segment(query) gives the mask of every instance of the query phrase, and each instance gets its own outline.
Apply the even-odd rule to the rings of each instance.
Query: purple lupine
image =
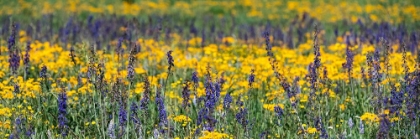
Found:
[[[10,36],[8,40],[8,50],[11,51],[12,51],[13,47],[14,45],[15,47],[16,41],[16,37],[18,30],[19,25],[17,24],[13,24],[12,29],[11,35]]]
[[[282,108],[280,106],[276,105],[274,108],[274,112],[275,112],[278,119],[278,120],[282,120],[281,119],[284,113]],[[278,124],[279,125],[281,125],[279,121]]]
[[[322,138],[328,138],[328,134],[322,122],[322,120],[319,116],[319,118],[316,118],[315,121],[315,126],[318,131],[321,131],[320,136]]]
[[[161,95],[160,91],[159,90],[156,94],[155,102],[157,106],[159,118],[159,127],[164,128],[168,126],[167,113],[164,103],[164,99]]]
[[[14,87],[13,93],[18,94],[20,93],[20,87],[18,83],[16,83],[15,82]]]
[[[16,74],[18,69],[20,65],[20,59],[21,61],[19,54],[19,53],[16,49],[14,52],[10,51],[9,58],[9,66],[12,72],[12,73]]]
[[[247,117],[248,112],[246,108],[241,107],[240,109],[239,107],[239,112],[237,113],[235,117],[237,122],[242,126],[245,130],[246,131],[249,120],[248,122]]]
[[[196,72],[195,70],[192,74],[192,80],[195,85],[198,85],[199,79],[197,70]]]
[[[144,77],[144,85],[143,89],[144,89],[143,97],[140,102],[140,110],[142,110],[146,111],[148,109],[148,105],[150,100],[151,91],[150,87],[150,83],[147,77]]]
[[[385,138],[389,138],[389,132],[391,124],[391,123],[387,117],[383,114],[382,113],[380,121],[379,130],[376,136],[376,138],[381,139]]]
[[[352,118],[350,117],[348,120],[348,124],[349,128],[352,128],[354,125]]]
[[[139,124],[139,120],[137,116],[138,112],[138,107],[136,103],[135,102],[131,102],[133,103],[130,105],[130,111],[131,111],[130,115],[131,119],[134,123],[135,124]]]
[[[406,88],[407,92],[407,96],[405,97],[406,109],[406,113],[407,117],[413,121],[416,121],[418,113],[418,110],[420,106],[419,101],[420,103],[420,97],[418,92],[420,92],[420,71],[418,70],[417,70],[413,73],[411,79],[410,77]]]
[[[394,113],[399,114],[399,110],[401,110],[403,106],[404,98],[404,93],[402,89],[400,90],[402,91],[397,91],[395,86],[390,86],[392,87],[391,92],[391,97],[388,99],[390,104],[389,107],[390,113]]]
[[[217,121],[213,116],[214,110],[218,99],[216,95],[216,89],[211,81],[211,79],[209,71],[208,72],[208,73],[205,85],[205,89],[206,95],[204,99],[205,103],[204,105],[205,107],[200,110],[198,115],[199,115],[198,119],[197,120],[197,125],[202,125],[204,128],[205,129],[209,131],[213,131],[216,123]]]
[[[360,120],[359,125],[359,132],[360,134],[364,134],[364,125],[362,121],[363,120]]]
[[[231,104],[233,100],[230,94],[228,93],[227,93],[224,98],[223,105],[224,109],[229,109],[230,108],[230,104]]]
[[[21,129],[23,125],[22,126],[22,121],[25,120],[20,117],[22,116],[19,116],[15,119],[14,126],[15,131],[16,129],[15,133],[13,133],[8,137],[12,139],[15,138],[19,138],[20,132],[21,134]]]
[[[47,67],[44,65],[41,69],[40,73],[40,77],[46,79],[47,77]]]
[[[171,50],[166,53],[168,63],[169,67],[168,65],[168,71],[171,71],[172,67],[176,66],[174,64],[174,60],[172,54],[173,51]]]
[[[189,83],[187,82],[185,82],[183,87],[182,94],[183,101],[182,105],[184,109],[190,105],[189,103],[190,97]]]
[[[69,53],[70,58],[74,65],[76,65],[76,60],[75,59],[76,57],[75,52],[73,44],[70,48],[70,55]]]
[[[120,138],[124,133],[124,130],[126,126],[127,122],[127,113],[126,108],[125,108],[123,103],[121,102],[120,101],[119,114],[118,112],[119,125],[121,133],[119,134]]]
[[[123,42],[123,38],[121,36],[118,40],[116,50],[117,54],[120,55],[122,54],[123,50],[122,46]]]
[[[34,132],[33,131],[33,126],[29,126],[26,130],[25,135],[29,137],[31,137]]]
[[[346,69],[346,70],[348,74],[348,79],[351,80],[352,76],[352,72],[354,57],[354,55],[351,49],[349,48],[351,47],[350,44],[347,44],[346,49],[346,61],[347,62],[343,63],[343,68]]]
[[[67,111],[67,95],[64,89],[63,90],[58,96],[58,100],[57,105],[58,103],[58,127],[60,130],[61,134],[63,137],[67,136],[67,127],[68,129],[67,123],[68,121],[66,117]]]
[[[25,51],[24,59],[23,60],[25,67],[25,73],[28,74],[29,66],[30,59],[30,55],[29,53],[31,49],[30,44],[32,43],[29,41],[28,40],[27,45]]]
[[[136,50],[134,47],[131,51],[129,58],[129,60],[127,72],[128,72],[127,75],[127,80],[128,78],[130,82],[133,82],[133,80],[135,73],[134,67],[135,59]]]
[[[272,50],[272,47],[270,43],[270,36],[268,31],[265,31],[263,34],[263,35],[265,39],[266,46],[267,56],[272,57],[274,57]]]
[[[196,120],[197,126],[201,125],[204,121],[203,121],[205,116],[207,115],[207,109],[206,108],[202,108],[198,113],[197,122]]]
[[[250,88],[252,88],[252,84],[255,82],[255,78],[254,69],[253,70],[252,68],[251,73],[248,78],[248,84]]]
[[[321,57],[320,48],[318,44],[318,36],[319,32],[317,24],[315,27],[314,37],[313,41],[314,43],[313,45],[314,49],[314,53],[315,57],[314,58],[314,63],[313,61],[316,70],[318,70],[321,65],[320,61],[321,63],[320,55]]]

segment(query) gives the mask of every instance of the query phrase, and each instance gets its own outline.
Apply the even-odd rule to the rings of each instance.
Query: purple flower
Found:
[[[228,93],[227,93],[224,98],[224,100],[223,105],[224,109],[229,109],[230,107],[230,105],[232,102],[233,101],[231,95]]]
[[[40,73],[40,77],[46,79],[47,77],[47,67],[44,65],[41,69]]]
[[[143,89],[144,89],[143,97],[140,102],[140,110],[147,110],[148,108],[148,106],[150,99],[151,92],[150,87],[150,83],[147,77],[144,77],[144,85]]]
[[[19,24],[14,24],[12,27],[12,32],[8,40],[8,50],[11,51],[12,51],[12,47],[15,46],[16,40],[16,36],[19,28]]]
[[[384,115],[381,115],[380,126],[379,125],[379,130],[376,137],[380,139],[385,138],[389,138],[389,132],[391,124],[391,123],[388,118]]]
[[[124,131],[127,121],[127,112],[123,104],[122,103],[121,101],[120,103],[119,112],[118,116],[120,129],[123,129],[119,131],[121,131],[120,135],[121,137],[124,133]]]
[[[18,83],[16,83],[15,85],[14,83],[14,88],[13,92],[16,94],[20,93],[20,87]]]
[[[252,87],[252,83],[256,82],[255,81],[255,77],[254,70],[255,69],[251,70],[251,73],[248,78],[248,84],[250,88]]]
[[[31,44],[29,40],[27,43],[27,44],[24,57],[23,61],[25,66],[25,72],[28,72],[29,65],[30,59],[29,51],[31,50],[30,44]]]
[[[248,112],[246,108],[243,108],[241,107],[235,117],[237,122],[241,125],[242,125],[242,127],[246,130],[249,120],[248,122],[247,117]]]
[[[277,118],[278,116],[278,118],[280,121],[284,113],[282,108],[280,106],[276,105],[274,108],[274,113],[275,111]],[[279,124],[280,126],[280,123]]]
[[[131,115],[132,116],[130,116],[132,121],[136,124],[139,124],[139,120],[137,116],[138,112],[136,111],[138,111],[138,107],[136,103],[134,102],[133,101],[130,107]]]
[[[195,70],[192,74],[192,80],[194,83],[194,84],[198,85],[199,79],[198,74]]]
[[[174,51],[171,50],[169,51],[168,51],[166,55],[167,55],[167,59],[169,66],[168,67],[168,71],[171,71],[172,67],[176,66],[174,64],[174,60],[172,56],[172,52]]]
[[[274,57],[272,50],[272,48],[270,42],[270,36],[268,31],[265,31],[263,34],[263,35],[265,39],[266,46],[267,56],[272,57]]]
[[[360,120],[359,125],[359,132],[360,134],[364,134],[364,126],[362,120]]]
[[[167,116],[167,114],[164,103],[164,99],[161,95],[160,92],[157,92],[155,101],[157,106],[159,118],[159,127],[163,128],[167,127],[168,123]]]
[[[351,116],[348,120],[348,125],[351,129],[354,125],[354,124],[352,119]]]
[[[321,131],[320,137],[323,138],[328,138],[328,134],[322,122],[321,118],[316,118],[315,121],[315,126],[318,131]]]
[[[17,73],[17,71],[20,65],[20,59],[21,61],[19,54],[17,50],[13,52],[11,51],[10,50],[9,61],[9,66],[13,73]]]
[[[350,44],[347,44],[346,49],[346,61],[347,62],[343,63],[343,69],[344,67],[347,71],[349,80],[353,77],[351,77],[352,66],[353,68],[354,54],[353,55],[352,50],[350,48]]]
[[[66,131],[68,127],[66,124],[67,124],[67,120],[66,116],[67,112],[67,95],[63,88],[63,92],[61,92],[58,96],[58,103],[57,101],[58,107],[58,123],[59,121],[58,127],[60,130],[63,137],[67,136],[67,131]]]
[[[183,104],[182,106],[185,108],[189,106],[190,95],[189,84],[188,82],[185,82],[183,88],[182,92]]]

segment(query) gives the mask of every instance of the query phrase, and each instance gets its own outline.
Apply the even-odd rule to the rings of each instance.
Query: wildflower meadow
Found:
[[[159,0],[142,1],[138,0],[19,0],[7,1],[0,1],[0,138],[18,139],[22,138],[39,139],[94,138],[127,139],[138,138],[143,139],[249,139],[294,138],[352,138],[357,139],[370,138],[385,139],[390,138],[419,139],[420,129],[420,0],[356,0],[352,1],[320,0],[289,1],[285,0],[235,0],[231,1]]]

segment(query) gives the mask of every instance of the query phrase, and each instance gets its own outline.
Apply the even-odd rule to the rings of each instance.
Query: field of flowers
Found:
[[[43,1],[18,0],[0,2],[0,138],[126,138],[197,138],[201,139],[284,138],[420,138],[420,1],[414,0],[397,1],[393,0],[343,1],[328,0],[278,1],[188,1],[85,0],[47,0]]]

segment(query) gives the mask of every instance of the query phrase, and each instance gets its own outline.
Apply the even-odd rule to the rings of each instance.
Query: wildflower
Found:
[[[316,128],[311,127],[307,129],[307,131],[309,134],[313,134],[317,132],[317,128]]]
[[[379,120],[378,116],[372,113],[366,112],[368,113],[365,113],[360,117],[362,121],[376,122],[380,121]]]
[[[279,120],[281,120],[281,119],[283,115],[283,109],[278,105],[277,104],[274,108],[274,112],[275,112]],[[279,124],[280,126],[280,123]]]
[[[199,81],[198,74],[195,70],[192,74],[192,80],[195,85],[197,85]]]
[[[343,63],[343,68],[345,68],[348,74],[349,81],[352,77],[352,73],[351,73],[353,65],[354,58],[354,54],[352,52],[350,48],[350,46],[351,45],[347,44],[346,49],[346,61],[347,62]]]
[[[185,82],[183,86],[182,95],[183,101],[183,105],[182,105],[185,109],[188,105],[189,107],[190,92],[189,87],[189,83],[187,82]]]
[[[385,115],[381,115],[380,126],[379,125],[379,130],[377,134],[377,138],[388,138],[389,136],[389,132],[391,124],[389,120]]]
[[[116,46],[116,51],[118,55],[121,55],[123,51],[122,45],[123,41],[123,37],[121,37],[118,39],[117,48]]]
[[[140,102],[140,110],[146,110],[148,107],[147,106],[149,102],[151,93],[150,87],[150,83],[147,77],[144,77],[144,84],[143,88],[144,90],[143,97]]]
[[[316,120],[315,118],[315,126],[318,132],[319,131],[321,132],[320,137],[323,138],[328,138],[328,133],[327,133],[325,128],[321,120],[321,118],[317,118]]]
[[[248,78],[248,82],[250,89],[252,86],[252,84],[255,80],[254,68],[253,70],[252,68],[251,73]]]
[[[47,77],[47,67],[44,65],[41,69],[40,73],[40,77],[46,79]]]
[[[66,124],[67,124],[67,120],[66,116],[67,112],[67,95],[64,89],[63,90],[59,95],[58,98],[58,122],[59,122],[58,126],[61,131],[61,135],[64,137],[67,136],[67,128],[68,128]]]
[[[231,95],[228,93],[227,93],[224,98],[224,100],[223,105],[224,109],[229,109],[230,107],[230,105],[232,102],[233,101]]]
[[[172,50],[171,50],[167,52],[166,57],[167,55],[167,59],[169,66],[168,67],[168,71],[171,71],[172,67],[174,67],[174,60],[172,56]]]
[[[359,125],[359,132],[360,134],[364,134],[364,126],[362,120],[360,120]]]
[[[264,139],[267,138],[268,132],[269,131],[263,131],[259,136],[260,139]]]
[[[156,94],[156,98],[155,101],[157,106],[159,118],[159,127],[163,128],[167,127],[168,122],[167,118],[167,114],[164,103],[164,99],[161,95],[159,90]]]
[[[247,116],[248,112],[247,109],[242,107],[242,105],[238,105],[240,106],[239,111],[236,115],[236,119],[239,124],[242,125],[242,126],[245,130],[246,131],[248,123]]]
[[[19,29],[19,24],[13,24],[12,28],[12,32],[8,40],[8,50],[11,51],[13,46],[15,46],[16,40],[16,36]]]
[[[24,57],[23,61],[25,66],[25,73],[28,74],[30,58],[29,52],[31,49],[30,44],[31,44],[29,40],[27,43],[27,44]]]
[[[268,31],[265,31],[263,34],[263,35],[265,39],[266,46],[267,56],[272,57],[274,57],[272,50],[272,48],[270,44],[270,36]]]
[[[15,85],[14,83],[14,88],[13,92],[16,94],[20,93],[20,87],[18,83],[16,83]]]
[[[199,139],[223,139],[231,137],[227,134],[225,133],[222,133],[214,131],[210,131],[210,132],[208,131],[204,131],[203,134],[203,136],[198,138]]]
[[[115,125],[113,121],[115,120],[111,119],[108,125],[107,131],[108,135],[111,139],[115,139],[116,138],[115,133]]]
[[[404,94],[403,90],[399,91],[397,91],[395,85],[391,86],[391,97],[388,99],[390,100],[389,103],[390,103],[389,107],[390,107],[389,111],[392,113],[398,113],[403,106],[404,98],[403,99],[404,95]]]
[[[175,117],[174,116],[173,120],[180,123],[184,123],[182,124],[185,125],[190,122],[191,122],[191,119],[188,117],[184,115],[179,115]]]
[[[118,135],[121,136],[124,134],[124,130],[126,125],[127,119],[127,113],[125,108],[123,104],[122,103],[121,101],[120,104],[118,117],[119,121],[119,125],[120,129],[121,129],[123,130],[119,130],[122,132]]]
[[[351,129],[352,128],[354,124],[352,119],[351,116],[348,120],[348,125]]]
[[[313,63],[316,70],[320,67],[320,60],[321,62],[320,56],[321,56],[320,52],[320,48],[318,44],[318,34],[319,32],[318,27],[319,26],[315,25],[314,38],[313,40],[314,44],[313,43],[314,50],[314,54],[315,56],[314,61]]]
[[[134,66],[135,58],[136,50],[137,49],[133,48],[130,53],[128,66],[127,73],[128,71],[127,75],[127,79],[129,79],[132,83],[132,78],[133,80],[135,73]]]
[[[137,105],[135,102],[132,102],[131,107],[130,105],[131,116],[130,116],[132,121],[136,124],[139,124],[139,119],[137,117],[138,106]]]
[[[11,70],[14,74],[16,74],[18,69],[20,65],[20,60],[21,60],[17,50],[13,51],[10,51],[9,60],[9,66]]]

